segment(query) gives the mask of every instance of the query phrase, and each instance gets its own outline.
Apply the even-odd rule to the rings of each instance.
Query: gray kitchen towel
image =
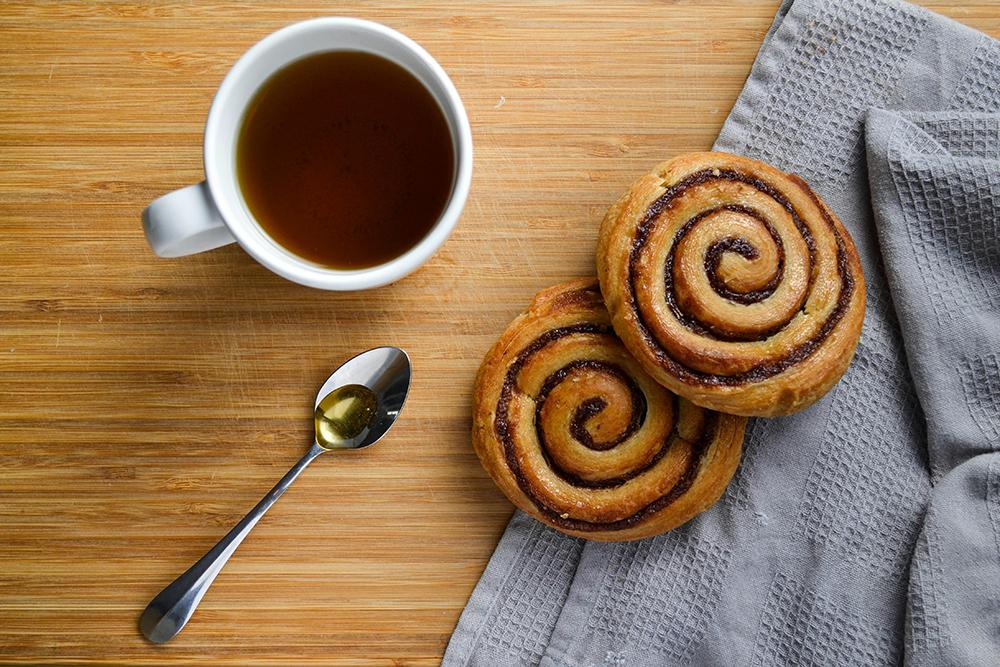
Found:
[[[840,383],[822,401],[794,416],[750,421],[741,467],[718,505],[677,530],[640,542],[608,544],[569,538],[516,512],[463,613],[444,657],[445,666],[816,665],[1000,665],[1000,43],[959,24],[899,0],[788,0],[782,6],[715,148],[764,160],[805,177],[838,214],[858,244],[868,283],[868,311],[856,358]]]
[[[909,663],[925,665],[1000,664],[1000,288],[1000,113],[900,112],[873,110],[867,115],[866,134],[869,174],[877,231],[893,301],[903,332],[903,340],[914,387],[926,418],[927,453],[933,489],[910,569],[906,632]],[[1000,110],[1000,88],[994,87],[993,109]]]

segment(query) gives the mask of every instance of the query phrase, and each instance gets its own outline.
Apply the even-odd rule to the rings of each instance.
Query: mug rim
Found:
[[[241,247],[256,260],[270,270],[294,282],[316,288],[341,291],[370,289],[391,283],[415,271],[435,253],[449,236],[457,223],[470,190],[472,166],[472,138],[467,113],[455,86],[441,65],[419,44],[402,33],[377,22],[351,17],[321,17],[290,24],[264,37],[244,53],[229,70],[216,93],[207,118],[204,140],[204,166],[209,190],[225,224]],[[345,27],[376,34],[394,41],[420,61],[443,91],[443,95],[428,88],[444,112],[454,143],[456,166],[454,179],[447,204],[428,233],[416,244],[400,255],[384,263],[360,269],[338,269],[315,264],[288,251],[270,237],[241,200],[236,202],[221,189],[223,179],[232,178],[239,193],[238,180],[235,173],[234,144],[218,148],[224,113],[234,104],[239,104],[238,114],[241,119],[257,88],[244,99],[233,99],[234,91],[240,80],[251,72],[263,55],[286,41],[308,31],[341,30]],[[420,76],[375,45],[371,52],[391,60],[406,69],[420,81]],[[304,57],[324,50],[310,50],[288,59],[281,67]]]

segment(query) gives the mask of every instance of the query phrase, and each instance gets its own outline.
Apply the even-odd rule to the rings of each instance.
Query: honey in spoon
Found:
[[[378,403],[376,395],[368,388],[359,384],[349,384],[337,388],[321,400],[314,413],[316,440],[319,445],[325,449],[334,449],[354,446],[360,438],[365,437],[377,413]]]

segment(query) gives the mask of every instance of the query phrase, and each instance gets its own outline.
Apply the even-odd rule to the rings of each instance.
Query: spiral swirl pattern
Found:
[[[556,286],[537,295],[529,310],[514,321],[484,360],[477,380],[473,443],[486,469],[509,498],[522,509],[560,530],[594,539],[625,540],[657,534],[681,524],[713,504],[721,494],[739,462],[745,419],[705,410],[677,397],[648,376],[615,336],[595,279]]]
[[[864,279],[854,242],[833,213],[802,180],[759,162],[723,153],[695,153],[676,158],[634,183],[626,195],[613,206],[602,225],[597,262],[600,281],[617,334],[655,380],[699,405],[734,414],[767,416],[795,412],[814,402],[836,383],[849,363],[860,334],[864,311]]]

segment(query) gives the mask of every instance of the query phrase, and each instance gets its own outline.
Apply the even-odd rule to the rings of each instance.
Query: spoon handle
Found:
[[[310,463],[325,450],[315,443],[310,449],[236,526],[232,529],[210,550],[190,568],[160,592],[148,605],[140,617],[140,630],[147,639],[155,643],[162,643],[171,639],[181,631],[191,617],[210,586],[233,553],[266,512]]]

